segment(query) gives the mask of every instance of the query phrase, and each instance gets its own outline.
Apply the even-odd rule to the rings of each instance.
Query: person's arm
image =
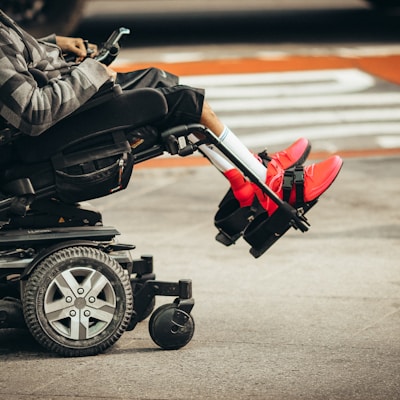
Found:
[[[92,59],[86,59],[78,65],[71,67],[69,72],[59,79],[51,78],[45,86],[39,87],[22,56],[18,56],[18,51],[10,43],[0,46],[0,115],[12,125],[29,135],[38,135],[76,110],[96,93],[103,84],[110,80],[114,71],[109,71],[105,66]]]

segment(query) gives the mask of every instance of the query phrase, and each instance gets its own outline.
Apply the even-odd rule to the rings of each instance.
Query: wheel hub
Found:
[[[82,340],[89,339],[101,333],[112,322],[116,307],[116,295],[110,280],[100,272],[88,267],[76,267],[65,270],[55,277],[48,287],[45,296],[44,310],[48,321],[52,328],[58,333],[72,340]]]
[[[74,305],[76,308],[80,310],[86,307],[87,304],[85,299],[81,297],[75,300]]]

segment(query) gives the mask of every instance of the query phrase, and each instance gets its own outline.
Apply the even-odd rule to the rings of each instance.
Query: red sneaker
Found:
[[[286,149],[269,156],[266,151],[259,154],[260,162],[263,162],[267,169],[269,168],[269,163],[273,160],[275,165],[284,170],[288,169],[296,165],[301,165],[306,161],[311,149],[311,145],[307,138],[300,138]],[[235,197],[238,200],[241,207],[251,206],[254,198],[255,189],[250,182],[246,180],[240,171],[235,168],[224,173],[225,177],[229,180]]]
[[[321,196],[331,185],[339,174],[343,164],[343,160],[338,156],[333,156],[321,162],[304,167],[304,202],[310,202]],[[295,191],[294,189],[291,196],[295,195]]]
[[[291,188],[289,185],[289,203],[294,206],[299,206],[299,202],[309,203],[315,200],[323,194],[332,184],[341,170],[343,163],[342,159],[338,156],[333,156],[324,161],[304,167],[302,171],[299,170],[300,175],[302,175],[302,181],[296,184],[292,181]],[[272,160],[268,167],[266,184],[282,199],[284,198],[284,181],[285,173],[276,162]],[[270,215],[277,209],[277,205],[256,186],[253,184],[254,189],[259,200],[262,205]]]
[[[255,184],[246,179],[238,169],[231,169],[224,174],[231,183],[231,196],[228,200],[224,199],[215,217],[215,225],[220,231],[216,238],[222,243],[228,246],[234,243],[244,233],[245,240],[252,245],[252,254],[258,257],[279,238],[275,234],[271,236],[271,231],[265,230],[267,237],[266,241],[260,241],[257,236],[263,223],[272,216],[279,206]],[[332,184],[341,170],[343,162],[339,156],[333,156],[322,162],[304,167],[300,165],[286,171],[282,169],[276,160],[271,160],[268,166],[266,184],[277,196],[297,209],[306,212],[314,205],[316,201]],[[281,216],[276,214],[275,222]],[[279,230],[279,235],[285,232]],[[255,227],[249,227],[255,223]]]
[[[311,145],[307,138],[301,138],[296,141],[290,146],[286,149],[275,153],[269,156],[266,151],[262,152],[258,155],[262,160],[268,169],[268,164],[271,160],[275,160],[281,168],[285,170],[294,167],[295,165],[299,165],[303,164],[306,160],[309,154],[311,149]]]

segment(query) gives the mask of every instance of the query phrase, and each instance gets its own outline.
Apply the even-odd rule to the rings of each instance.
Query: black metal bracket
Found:
[[[177,304],[177,310],[182,310],[184,313],[189,314],[194,305],[194,300],[192,297],[192,281],[188,279],[186,280],[180,280],[177,282],[157,281],[154,274],[148,273],[135,278],[131,279],[131,283],[134,294],[134,310],[128,330],[132,330],[141,319],[154,301],[155,296],[163,296],[176,297],[173,303]],[[176,317],[179,321],[179,311],[176,315]],[[178,322],[176,322],[176,326],[180,326]]]

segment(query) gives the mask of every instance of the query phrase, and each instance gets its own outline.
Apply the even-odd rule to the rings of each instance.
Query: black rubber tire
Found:
[[[34,270],[29,278],[24,291],[23,306],[26,323],[34,338],[44,347],[63,356],[74,357],[95,355],[103,352],[113,346],[125,331],[129,323],[133,309],[133,295],[128,275],[117,262],[98,249],[84,246],[67,247],[54,253],[44,259]]]
[[[178,305],[174,304],[165,304],[156,309],[149,320],[149,332],[152,339],[160,348],[167,350],[177,350],[187,345],[191,340],[194,334],[195,324],[192,315],[188,314],[188,319],[184,326],[179,328],[173,324],[172,319]]]

